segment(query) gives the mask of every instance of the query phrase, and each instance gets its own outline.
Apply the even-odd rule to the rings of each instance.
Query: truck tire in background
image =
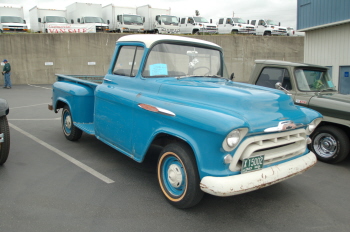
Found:
[[[173,143],[164,147],[159,157],[157,168],[158,180],[162,191],[169,203],[178,208],[188,208],[197,204],[202,198],[204,194],[200,188],[200,180],[196,161],[191,148],[186,143]]]
[[[65,136],[67,140],[74,141],[78,140],[81,138],[82,134],[82,130],[81,130],[75,126],[74,127],[73,120],[70,109],[67,105],[65,105],[62,112],[62,128]]]
[[[311,134],[312,143],[310,144],[310,148],[315,154],[319,160],[328,163],[337,163],[345,159],[349,153],[350,146],[349,142],[349,138],[345,132],[339,128],[332,126],[322,126],[317,128],[315,132]]]
[[[4,164],[6,161],[8,157],[10,148],[10,132],[8,123],[6,115],[0,117],[0,133],[3,133],[4,142],[0,143],[0,165]]]

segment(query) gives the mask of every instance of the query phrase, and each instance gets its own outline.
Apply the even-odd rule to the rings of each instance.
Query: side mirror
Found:
[[[279,26],[281,26],[281,23],[279,21]]]
[[[42,23],[41,22],[41,18],[38,18],[38,22]]]
[[[210,23],[212,23],[212,19],[210,19]]]
[[[275,82],[275,88],[279,90],[283,90],[287,95],[291,95],[289,91],[283,87],[281,82],[277,82],[276,84]]]
[[[107,24],[110,24],[110,20],[107,20]]]
[[[80,23],[80,18],[79,19],[78,17],[77,22]]]
[[[23,20],[24,24],[26,24],[26,20]]]
[[[230,79],[232,82],[235,77],[233,72],[230,76]]]
[[[72,18],[71,20],[71,24],[74,24],[74,20]]]

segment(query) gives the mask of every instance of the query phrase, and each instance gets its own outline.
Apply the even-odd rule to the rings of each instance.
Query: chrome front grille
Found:
[[[243,159],[260,155],[265,155],[264,165],[266,165],[277,162],[285,160],[299,155],[305,152],[306,146],[307,145],[306,138],[306,132],[303,128],[294,130],[277,133],[255,136],[247,138],[239,147],[234,155],[229,167],[231,171],[239,171],[241,168],[241,163]]]

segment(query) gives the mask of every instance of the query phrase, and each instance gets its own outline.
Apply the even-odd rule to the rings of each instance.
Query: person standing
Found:
[[[4,66],[2,74],[4,75],[4,86],[3,88],[11,89],[12,85],[10,77],[11,73],[10,70],[11,72],[11,67],[9,62],[5,59],[3,62],[5,63],[5,66]]]

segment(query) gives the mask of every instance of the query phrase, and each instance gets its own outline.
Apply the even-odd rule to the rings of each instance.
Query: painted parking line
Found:
[[[14,125],[10,123],[9,122],[9,126],[19,132],[28,137],[32,139],[36,142],[42,145],[48,149],[54,152],[77,166],[82,169],[101,180],[107,184],[114,183],[114,181],[86,165],[70,156],[54,147],[41,140],[27,132]]]

